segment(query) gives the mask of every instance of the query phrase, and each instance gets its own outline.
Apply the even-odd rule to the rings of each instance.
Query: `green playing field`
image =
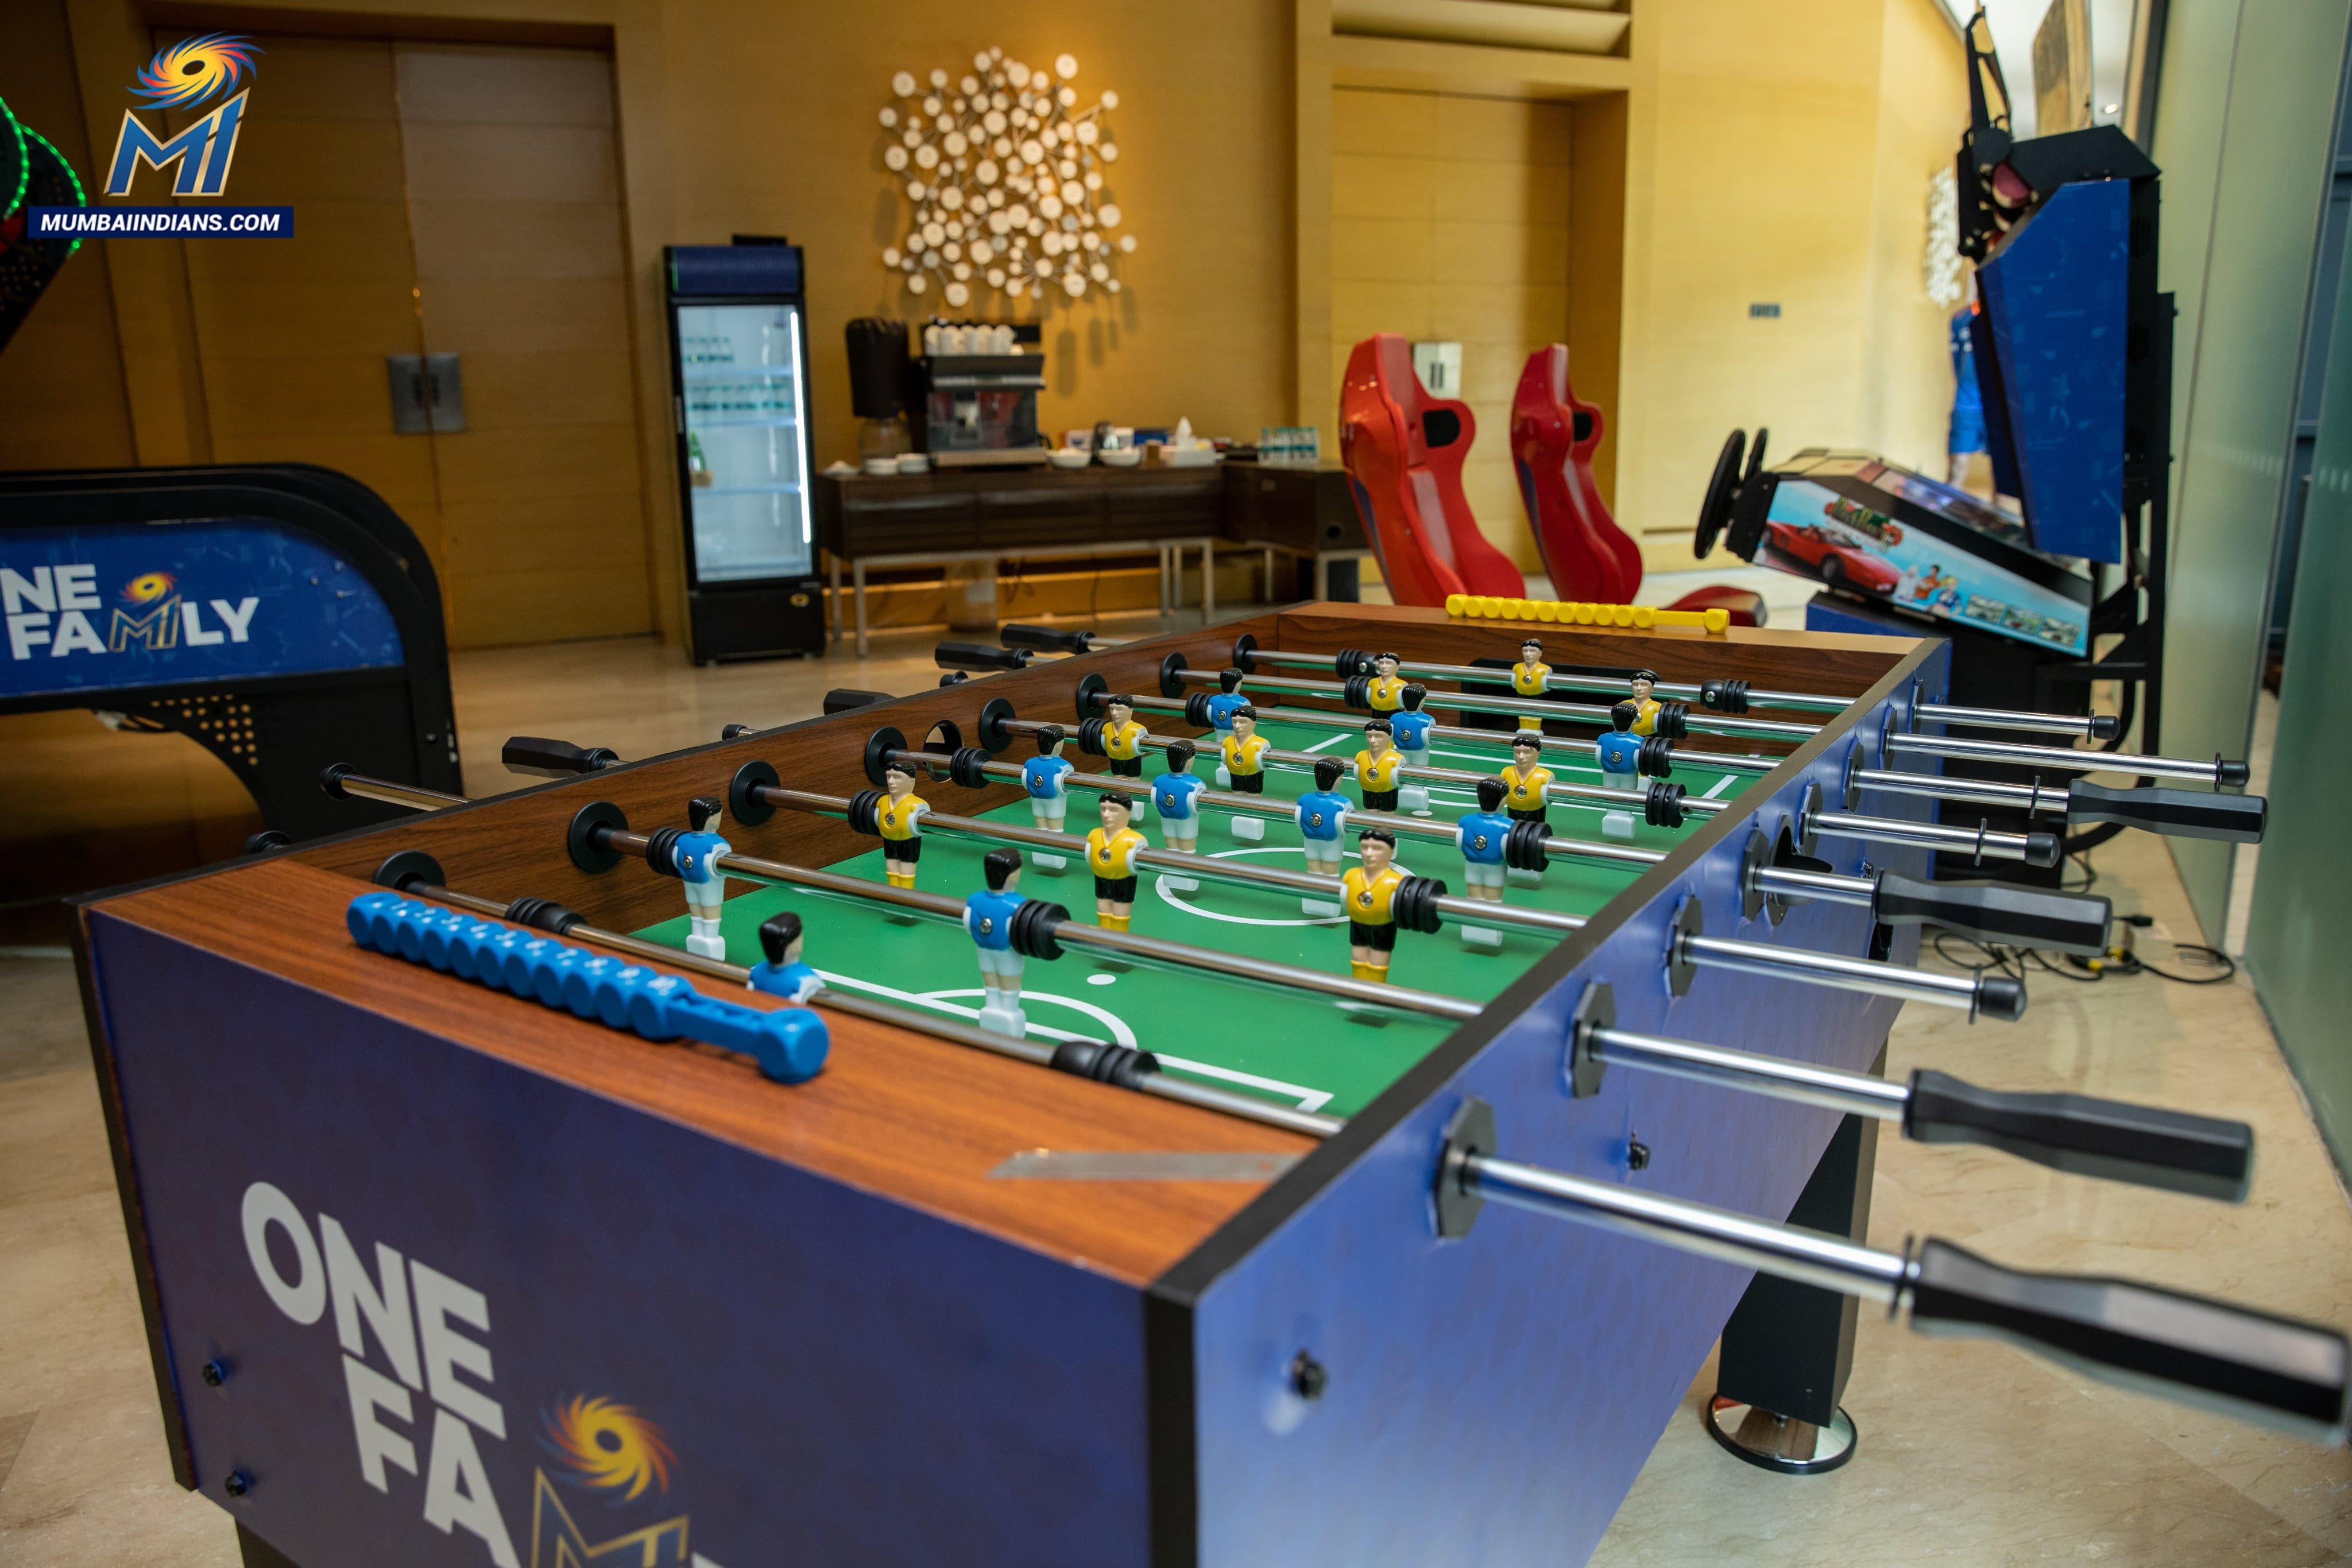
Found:
[[[1352,1114],[1451,1031],[1451,1021],[1217,977],[1108,958],[1072,947],[1059,960],[1028,962],[1023,1002],[1032,1037],[1107,1039],[1156,1053],[1167,1070],[1341,1116]],[[758,925],[779,909],[798,910],[808,932],[805,956],[832,987],[972,1020],[982,999],[973,945],[959,925],[893,913],[868,902],[796,888],[767,886],[727,900],[723,927],[732,962],[759,961]],[[1297,894],[1200,879],[1197,889],[1179,892],[1146,871],[1130,927],[1139,934],[1346,976],[1349,961],[1345,919],[1305,914]],[[1451,921],[1437,934],[1400,933],[1391,977],[1396,984],[1485,1002],[1506,988],[1552,941],[1543,933],[1503,928],[1500,949],[1468,946]],[[1630,883],[1640,868],[1555,859],[1538,886],[1509,886],[1507,904],[1590,915]],[[1025,866],[1020,891],[1067,906],[1075,921],[1092,921],[1095,899],[1078,840],[1098,821],[1095,792],[1074,790],[1066,823],[1073,840],[1067,869],[1057,876]],[[1263,841],[1237,839],[1232,813],[1203,814],[1200,852],[1297,871],[1305,868],[1296,828],[1269,820]],[[982,841],[929,834],[919,867],[918,888],[960,900],[982,886]],[[1444,840],[1402,838],[1398,866],[1466,892],[1459,853]],[[1358,735],[1268,723],[1260,729],[1278,748],[1352,756]],[[1448,741],[1432,749],[1433,765],[1482,772],[1507,759],[1501,747]],[[1601,840],[1602,807],[1554,802],[1549,818],[1556,837]],[[1677,761],[1674,777],[1697,795],[1733,795],[1746,779]],[[1431,807],[1446,822],[1475,804],[1467,786],[1433,789]],[[1267,797],[1289,800],[1312,784],[1306,772],[1269,771]],[[827,868],[880,883],[884,874],[879,849]],[[1561,783],[1599,783],[1598,767],[1547,758]],[[1654,829],[1636,821],[1634,843],[1664,850],[1686,830]],[[960,815],[955,785],[926,782],[920,789],[938,810]],[[646,939],[683,946],[684,915],[639,932]],[[1025,800],[983,816],[1028,826],[1033,816]],[[1135,823],[1156,848],[1161,841],[1156,817]],[[1214,768],[1205,752],[1194,769],[1208,779]],[[1018,746],[1006,759],[1034,754]]]

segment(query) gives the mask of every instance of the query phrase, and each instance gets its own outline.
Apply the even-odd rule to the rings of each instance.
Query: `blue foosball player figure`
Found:
[[[1063,831],[1068,804],[1065,780],[1076,768],[1061,753],[1067,734],[1060,726],[1047,725],[1034,733],[1038,754],[1023,764],[1023,783],[1028,796],[1036,827],[1056,833]],[[1059,873],[1066,864],[1066,857],[1044,852],[1032,852],[1032,862],[1042,870]]]
[[[1179,740],[1168,747],[1164,754],[1168,770],[1152,784],[1152,804],[1160,817],[1163,842],[1168,849],[1185,853],[1196,853],[1200,820],[1195,798],[1207,788],[1203,780],[1190,771],[1198,750],[1190,740]],[[1165,877],[1161,880],[1173,891],[1192,891],[1199,886],[1197,880],[1187,877]]]
[[[1025,1033],[1025,1016],[1019,1006],[1024,957],[1012,945],[1012,918],[1026,898],[1017,891],[1022,862],[1019,852],[1007,847],[990,851],[982,861],[986,888],[968,896],[963,924],[975,944],[983,988],[983,1003],[979,1020],[982,1029],[1017,1039]]]
[[[691,924],[685,946],[688,952],[703,957],[724,960],[727,950],[720,928],[725,878],[715,863],[719,858],[731,852],[731,846],[718,832],[722,812],[721,801],[710,797],[697,797],[688,803],[691,831],[677,836],[671,847],[671,865],[665,868],[682,880]]]
[[[1301,834],[1307,869],[1317,875],[1338,878],[1345,868],[1341,835],[1353,803],[1336,789],[1346,769],[1339,758],[1324,758],[1315,762],[1315,789],[1302,793],[1294,805],[1295,820]],[[1330,898],[1307,897],[1301,900],[1302,910],[1309,915],[1331,918],[1343,914],[1340,904]]]
[[[824,986],[818,972],[802,959],[804,937],[802,917],[797,912],[786,911],[768,919],[759,927],[759,937],[765,957],[749,970],[748,988],[784,998],[793,1002],[806,1004]]]
[[[1508,789],[1501,779],[1481,779],[1476,785],[1477,809],[1457,819],[1457,845],[1463,857],[1469,897],[1485,902],[1503,903],[1507,873],[1504,842],[1516,823],[1503,810]],[[1465,924],[1460,929],[1464,945],[1499,950],[1502,939],[1500,930]]]
[[[1402,708],[1390,716],[1393,744],[1405,768],[1428,767],[1430,736],[1436,721],[1423,709],[1427,689],[1417,683],[1405,684],[1401,694]],[[1418,816],[1432,816],[1428,787],[1406,782],[1399,789],[1399,810]]]
[[[1640,717],[1640,708],[1632,701],[1615,703],[1611,711],[1612,730],[1603,733],[1596,742],[1596,754],[1605,788],[1638,793],[1642,789],[1639,768],[1643,740],[1633,729]],[[1612,810],[1604,813],[1602,827],[1604,837],[1632,840],[1635,822],[1630,811]]]

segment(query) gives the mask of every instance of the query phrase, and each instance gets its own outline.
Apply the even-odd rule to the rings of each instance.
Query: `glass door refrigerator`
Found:
[[[785,244],[667,247],[666,269],[676,431],[685,529],[692,656],[698,662],[822,653],[825,633],[824,603],[814,559],[807,343],[801,248]]]

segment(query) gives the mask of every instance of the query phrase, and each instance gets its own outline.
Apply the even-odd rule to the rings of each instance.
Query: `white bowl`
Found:
[[[896,461],[897,471],[901,474],[920,474],[928,471],[930,465],[929,457],[926,454],[911,453],[898,455]]]
[[[1081,449],[1065,447],[1054,449],[1050,454],[1049,460],[1055,467],[1065,469],[1079,469],[1087,466],[1092,460],[1092,454]]]
[[[864,472],[870,476],[882,476],[895,475],[898,471],[898,465],[894,457],[885,456],[866,459],[863,464]]]
[[[1144,458],[1141,449],[1129,448],[1122,450],[1105,451],[1095,455],[1096,458],[1106,466],[1117,468],[1131,468],[1139,466]]]

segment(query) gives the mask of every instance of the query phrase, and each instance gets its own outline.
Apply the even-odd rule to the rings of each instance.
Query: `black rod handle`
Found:
[[[1032,657],[1027,650],[1020,648],[999,648],[968,642],[944,641],[936,645],[934,655],[937,665],[944,670],[1017,670],[1026,666]]]
[[[2022,981],[2011,976],[1985,972],[1977,977],[1975,1013],[2002,1021],[2016,1022],[2025,1014],[2028,999],[2027,988]]]
[[[1876,919],[1888,925],[1933,923],[1976,939],[2095,956],[2105,951],[2112,915],[2110,900],[2103,896],[2062,893],[1991,881],[1934,882],[1883,871],[1878,876],[1872,908]]]
[[[510,772],[555,779],[563,779],[602,770],[620,761],[615,752],[606,747],[583,747],[563,740],[533,737],[512,737],[503,744],[501,761]]]
[[[2068,787],[2068,821],[2070,828],[2082,823],[2115,822],[2169,836],[2244,842],[2261,842],[2266,828],[2267,804],[2265,797],[2225,794],[2166,787],[2106,788],[2078,780]]]
[[[2065,1092],[2018,1092],[1982,1089],[1939,1071],[1918,1070],[1913,1072],[1903,1123],[1905,1136],[1926,1144],[1979,1144],[2067,1173],[2235,1202],[2244,1200],[2253,1167],[2254,1134],[2246,1124]]]
[[[2007,1269],[1943,1241],[1928,1239],[1912,1265],[1909,1295],[1913,1328],[1928,1333],[1973,1334],[2004,1339],[2114,1385],[2149,1392],[2325,1441],[2342,1442],[2345,1432],[2352,1345],[2336,1330],[2162,1289],[2109,1278],[2036,1274]]]
[[[1063,630],[1026,623],[1007,623],[1000,628],[1000,640],[1005,647],[1077,654],[1090,653],[1093,632],[1081,630]]]

